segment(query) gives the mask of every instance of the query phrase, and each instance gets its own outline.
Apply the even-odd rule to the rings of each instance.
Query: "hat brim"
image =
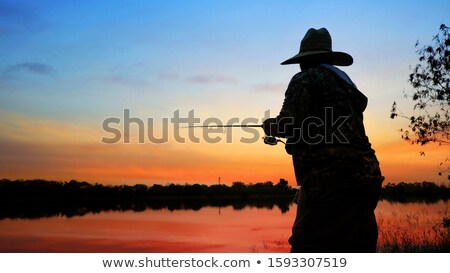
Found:
[[[353,59],[351,55],[348,54],[343,52],[327,51],[308,51],[304,52],[301,52],[294,56],[288,59],[281,63],[281,65],[293,64],[297,64],[299,63],[306,58],[309,59],[319,55],[329,55],[331,56],[331,60],[333,65],[342,66],[349,66],[353,63]]]

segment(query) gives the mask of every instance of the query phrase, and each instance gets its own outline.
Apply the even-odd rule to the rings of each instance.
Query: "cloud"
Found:
[[[286,88],[286,84],[276,83],[263,83],[261,84],[256,84],[252,86],[252,90],[256,92],[269,92],[280,93],[284,92]]]
[[[98,74],[90,76],[87,80],[116,87],[135,88],[146,88],[150,87],[152,83],[149,79],[146,63],[142,62],[134,62],[132,63],[126,63],[110,67],[106,70]]]
[[[4,3],[0,3],[0,17],[13,17],[21,14],[22,13],[23,13],[19,7],[15,5]]]
[[[221,83],[230,84],[238,82],[234,77],[224,75],[216,74],[199,74],[183,78],[177,73],[169,72],[163,72],[157,75],[160,80],[167,81],[182,81],[191,83],[196,84],[202,84]]]
[[[112,86],[122,88],[145,88],[150,87],[151,83],[145,79],[137,76],[133,76],[121,73],[110,73],[112,74],[108,74],[90,77],[89,80],[91,80],[95,82],[98,82]]]
[[[192,83],[199,84],[220,83],[224,83],[228,84],[235,83],[238,81],[235,78],[228,76],[216,74],[205,74],[201,75],[197,75],[186,78],[186,81]]]
[[[176,143],[170,139],[170,143],[160,144],[147,143],[117,144],[111,145],[100,143],[101,138],[106,135],[100,128],[101,124],[90,126],[78,123],[70,123],[45,119],[19,114],[0,111],[0,131],[4,133],[0,134],[0,174],[7,178],[40,178],[62,180],[76,179],[96,182],[121,183],[151,182],[158,181],[163,183],[170,182],[208,182],[215,181],[219,175],[229,182],[238,180],[251,181],[262,181],[267,178],[277,177],[279,172],[288,172],[291,166],[281,150],[279,154],[283,155],[284,160],[276,160],[270,164],[265,159],[269,150],[260,148],[265,145],[259,142],[259,148],[252,145],[235,145],[231,149],[229,144],[225,143],[199,145],[194,143]],[[276,165],[275,168],[268,168],[268,164]],[[252,157],[248,157],[251,151]],[[275,155],[270,151],[271,156]]]
[[[49,75],[53,73],[54,69],[49,65],[41,63],[35,62],[24,62],[26,63],[21,63],[7,67],[5,70],[5,73],[8,74],[14,73],[22,71],[31,72],[29,73],[40,75]]]
[[[179,79],[181,77],[178,74],[174,73],[161,73],[158,75],[159,79],[167,81],[175,81]]]
[[[111,75],[103,77],[102,80],[108,83],[110,83],[116,85],[126,86],[135,87],[144,86],[148,85],[147,81],[146,81],[142,79],[132,78],[124,75],[114,74],[115,75]]]
[[[42,20],[36,13],[34,8],[23,5],[16,2],[0,2],[0,18],[2,19],[0,22],[0,36],[10,34],[18,33],[24,31],[35,31],[40,30],[44,28],[46,24]]]

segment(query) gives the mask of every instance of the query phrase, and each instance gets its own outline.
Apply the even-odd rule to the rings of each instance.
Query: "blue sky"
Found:
[[[9,140],[19,133],[38,134],[39,128],[28,128],[22,124],[44,124],[55,131],[62,124],[69,126],[69,130],[84,131],[95,138],[84,142],[98,143],[103,119],[110,116],[121,116],[123,108],[130,108],[133,115],[144,118],[171,117],[176,108],[185,113],[194,108],[202,119],[212,116],[227,119],[234,117],[262,117],[265,110],[270,109],[273,116],[279,111],[287,83],[299,69],[296,65],[280,67],[279,63],[297,53],[301,38],[310,27],[327,27],[333,38],[333,49],[350,53],[355,59],[354,65],[344,68],[369,99],[369,106],[366,112],[367,131],[379,145],[398,141],[399,137],[397,130],[403,123],[388,119],[391,103],[396,100],[407,109],[408,102],[402,99],[402,91],[410,89],[408,83],[409,66],[416,64],[415,41],[429,43],[442,23],[449,25],[450,6],[448,1],[169,1],[0,1],[0,105],[2,137]]]
[[[36,63],[48,66],[51,70],[47,77],[20,79],[21,83],[8,87],[15,90],[33,89],[32,93],[40,93],[34,90],[41,87],[48,92],[69,94],[87,92],[105,95],[119,91],[107,84],[129,86],[144,93],[163,91],[171,87],[161,83],[160,79],[186,79],[202,75],[215,75],[220,86],[230,83],[245,85],[270,83],[277,84],[285,83],[298,67],[280,67],[279,63],[297,51],[299,41],[309,27],[327,27],[333,36],[335,49],[347,51],[354,56],[359,69],[372,69],[371,73],[382,73],[397,65],[408,66],[407,61],[414,61],[414,43],[417,39],[428,41],[450,10],[444,1],[409,1],[405,3],[394,1],[359,2],[348,1],[248,1],[28,1],[14,1],[1,3],[2,17],[0,50],[5,53],[0,63],[4,71],[17,64]],[[202,88],[186,86],[179,93],[200,92]],[[30,105],[21,105],[23,110],[28,109]]]

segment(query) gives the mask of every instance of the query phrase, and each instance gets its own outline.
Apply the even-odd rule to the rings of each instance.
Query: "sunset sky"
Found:
[[[411,66],[417,63],[415,43],[429,44],[441,24],[450,25],[450,6],[448,1],[285,1],[116,1],[0,1],[0,178],[19,179],[43,178],[64,181],[74,179],[107,184],[164,183],[217,183],[219,176],[224,184],[239,181],[250,183],[285,178],[294,186],[295,180],[290,157],[286,154],[282,145],[268,146],[259,141],[252,144],[240,143],[239,138],[252,136],[241,129],[232,129],[232,143],[226,143],[226,134],[210,134],[223,139],[218,143],[179,143],[174,140],[174,125],[168,124],[169,140],[162,144],[151,143],[137,144],[138,132],[136,123],[131,128],[131,143],[103,144],[101,139],[113,135],[102,130],[102,122],[109,117],[120,118],[121,124],[112,126],[123,131],[124,109],[130,109],[130,116],[145,120],[145,137],[148,129],[147,119],[154,119],[153,131],[156,137],[161,136],[163,118],[171,119],[177,109],[181,117],[186,117],[191,109],[202,122],[208,118],[218,118],[224,123],[233,118],[256,118],[262,120],[267,109],[273,117],[279,113],[289,79],[300,70],[297,65],[281,66],[281,62],[297,53],[300,40],[309,28],[327,27],[333,39],[333,50],[350,53],[355,61],[352,66],[343,68],[369,100],[365,115],[366,131],[379,159],[386,182],[434,181],[440,183],[449,183],[445,176],[438,176],[440,162],[449,156],[450,147],[413,146],[401,140],[398,129],[407,127],[407,120],[389,118],[392,101],[397,101],[400,111],[411,115],[411,102],[403,97],[403,91],[412,91],[407,81]],[[195,135],[200,138],[203,129],[195,129]],[[181,135],[187,138],[188,130],[181,130]]]

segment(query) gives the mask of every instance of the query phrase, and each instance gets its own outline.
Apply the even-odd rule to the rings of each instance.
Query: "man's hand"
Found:
[[[265,120],[262,125],[264,131],[267,136],[275,136],[277,127],[277,122],[275,118],[269,118]]]

